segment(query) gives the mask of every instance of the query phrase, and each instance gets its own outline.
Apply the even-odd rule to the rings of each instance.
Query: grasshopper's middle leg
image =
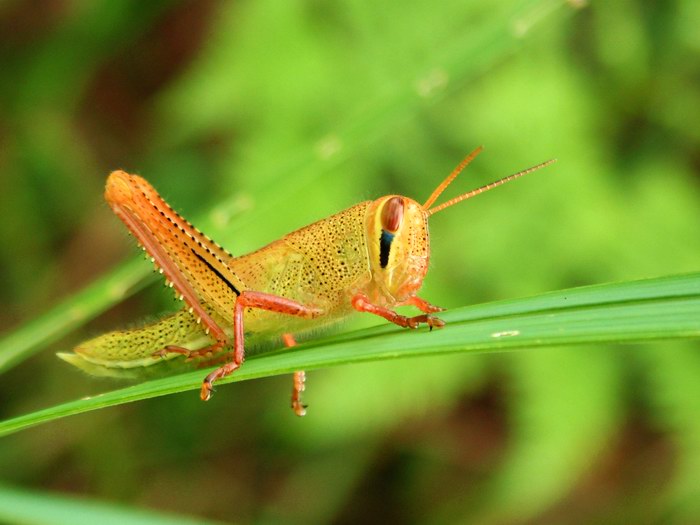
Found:
[[[400,305],[412,305],[416,307],[426,314],[434,313],[446,310],[441,307],[432,304],[419,297],[414,295]]]
[[[206,376],[202,385],[200,396],[205,401],[210,398],[213,388],[213,382],[232,373],[241,366],[244,359],[244,332],[243,313],[246,308],[255,308],[310,319],[317,317],[323,314],[322,310],[304,305],[295,301],[278,296],[261,292],[251,291],[244,291],[237,297],[234,309],[233,324],[234,337],[233,360],[223,365]],[[303,407],[299,400],[299,408],[303,413]],[[295,411],[299,416],[304,414],[298,412],[295,407]],[[297,378],[297,373],[295,373],[295,381]],[[302,385],[304,381],[299,381]]]
[[[291,399],[291,407],[297,416],[304,416],[306,413],[306,405],[302,404],[301,397],[302,393],[305,389],[305,383],[306,377],[304,371],[295,371],[293,375],[293,385]],[[292,334],[286,333],[288,334],[283,334],[283,341],[287,347],[292,347],[297,345],[296,341]]]
[[[205,347],[196,350],[192,350],[176,345],[169,345],[162,349],[151,354],[154,358],[161,357],[165,357],[169,354],[173,353],[185,355],[187,361],[197,358],[204,357],[210,357],[215,354],[224,350],[227,344],[227,337],[223,329],[217,324],[213,322],[209,323],[204,319],[205,329],[205,333],[212,336],[215,340],[215,342]]]

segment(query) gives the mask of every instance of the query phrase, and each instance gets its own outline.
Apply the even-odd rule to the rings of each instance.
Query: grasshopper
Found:
[[[390,195],[361,203],[291,233],[254,252],[236,258],[177,214],[144,178],[121,171],[113,171],[107,179],[105,197],[111,208],[132,233],[185,307],[180,311],[152,324],[137,329],[111,332],[85,342],[74,349],[75,354],[59,354],[74,365],[81,359],[97,366],[123,368],[151,365],[159,358],[169,359],[182,354],[189,359],[225,358],[225,362],[204,378],[200,394],[202,401],[211,398],[214,382],[238,369],[244,362],[246,336],[264,335],[281,339],[288,348],[296,345],[296,337],[336,322],[356,311],[377,315],[404,328],[414,329],[423,324],[431,328],[442,328],[445,323],[433,315],[443,309],[428,302],[417,295],[428,269],[429,251],[428,217],[446,208],[548,165],[553,159],[460,195],[437,206],[432,206],[445,189],[482,150],[480,146],[467,156],[433,192],[423,205],[405,196]],[[292,410],[301,417],[307,410],[300,397],[305,388],[305,372],[297,371],[294,375],[291,403]],[[410,317],[398,314],[392,308],[405,305],[414,306],[423,313]]]

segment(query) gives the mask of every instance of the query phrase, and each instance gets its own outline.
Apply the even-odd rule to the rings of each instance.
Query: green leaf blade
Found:
[[[361,362],[423,356],[436,356],[458,352],[488,352],[552,346],[613,343],[636,343],[654,340],[688,339],[700,337],[700,273],[641,281],[602,285],[559,291],[533,297],[460,308],[445,312],[444,318],[448,324],[444,329],[409,331],[386,325],[305,343],[292,350],[282,350],[251,357],[235,374],[221,380],[218,384],[288,373],[302,369],[310,370]],[[62,404],[0,422],[0,436],[67,416],[131,402],[191,390],[198,390],[205,372],[200,370],[146,382],[99,395]]]

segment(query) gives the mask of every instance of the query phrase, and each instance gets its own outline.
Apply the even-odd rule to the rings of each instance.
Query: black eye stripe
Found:
[[[390,250],[392,242],[395,235],[383,229],[380,238],[380,268],[386,268],[388,263]]]

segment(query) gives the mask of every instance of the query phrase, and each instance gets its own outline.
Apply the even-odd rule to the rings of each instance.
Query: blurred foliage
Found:
[[[483,142],[487,149],[451,191],[462,191],[554,156],[558,165],[436,216],[432,222],[432,263],[422,296],[447,307],[526,295],[576,285],[698,271],[700,111],[699,2],[573,1],[320,2],[108,1],[0,4],[0,239],[0,327],[8,333],[87,285],[133,252],[127,235],[100,199],[107,171],[119,167],[145,175],[175,206],[232,251],[240,254],[358,201],[390,192],[424,199],[465,153]],[[640,346],[592,346],[484,356],[471,355],[353,365],[308,374],[309,415],[300,421],[287,412],[288,377],[223,386],[207,405],[189,393],[93,412],[4,438],[0,453],[1,481],[34,490],[77,494],[105,501],[225,521],[303,523],[397,522],[434,523],[688,523],[700,520],[700,353],[693,343],[657,343]],[[2,376],[0,415],[4,418],[107,389],[112,384],[74,372],[53,356],[86,337],[173,308],[170,293],[151,288],[86,324],[87,314],[75,313],[83,326]]]

